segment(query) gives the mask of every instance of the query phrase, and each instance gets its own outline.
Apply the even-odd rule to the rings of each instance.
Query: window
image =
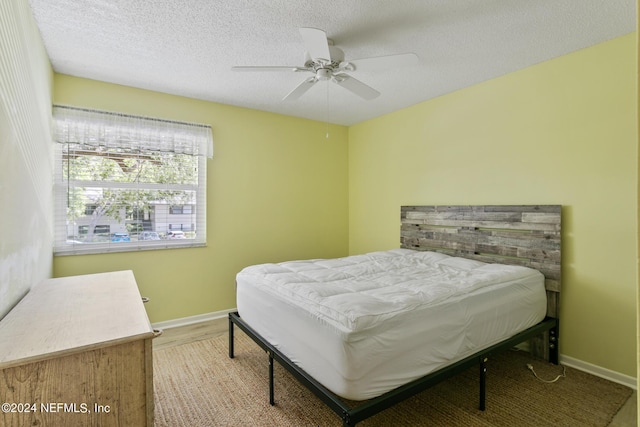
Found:
[[[211,127],[207,126],[54,105],[54,138],[56,143],[55,238],[54,254],[58,255],[201,246],[206,245],[206,162],[212,153]],[[174,230],[182,231],[180,238],[175,238]]]
[[[89,204],[85,206],[85,215],[92,215],[98,207],[97,205],[95,205]]]
[[[179,214],[192,214],[193,208],[191,205],[182,205],[180,206],[171,206],[170,209],[170,214],[178,215]]]

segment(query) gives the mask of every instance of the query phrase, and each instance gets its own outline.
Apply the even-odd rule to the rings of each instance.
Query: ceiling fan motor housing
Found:
[[[314,69],[316,71],[321,68],[339,68],[340,63],[344,61],[344,52],[340,49],[334,46],[330,45],[328,47],[331,58],[312,58],[308,52],[305,52],[305,61],[304,63],[306,67]]]

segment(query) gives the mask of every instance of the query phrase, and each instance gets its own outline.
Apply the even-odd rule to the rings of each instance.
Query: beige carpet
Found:
[[[243,333],[237,329],[235,359],[228,359],[228,337],[224,336],[154,351],[155,425],[159,427],[239,426],[342,426],[341,419],[294,379],[279,364],[275,364],[275,407],[268,404],[268,372],[267,355]],[[478,410],[478,373],[475,367],[362,422],[357,426],[519,426],[523,427],[562,426],[606,426],[631,394],[631,389],[570,368],[566,368],[566,377],[550,385],[536,380],[525,364],[532,363],[540,378],[554,378],[562,371],[561,367],[530,359],[524,352],[508,351],[490,359],[487,380],[487,409],[483,412]]]

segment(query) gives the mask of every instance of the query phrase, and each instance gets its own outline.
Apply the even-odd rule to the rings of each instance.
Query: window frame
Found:
[[[76,141],[65,141],[64,136],[56,135],[54,175],[54,256],[67,255],[94,254],[148,250],[202,247],[207,246],[206,227],[206,201],[207,161],[210,157],[202,154],[212,155],[212,147],[204,154],[202,148],[195,154],[180,152],[174,154],[195,156],[194,164],[197,164],[197,181],[193,184],[165,184],[137,182],[122,182],[110,180],[99,181],[77,180],[64,177],[64,161],[70,161],[70,156],[64,152]],[[102,190],[107,189],[117,189],[125,191],[132,189],[147,191],[160,188],[168,190],[194,192],[195,201],[191,208],[192,214],[179,214],[188,224],[192,238],[178,239],[146,240],[114,241],[113,234],[121,232],[130,223],[132,229],[138,229],[138,236],[141,232],[138,223],[140,219],[127,220],[128,211],[139,210],[139,205],[131,203],[121,207],[124,215],[117,221],[120,225],[114,230],[114,217],[103,217],[96,225],[110,227],[109,238],[105,241],[86,243],[80,239],[80,229],[84,226],[87,216],[78,216],[71,219],[74,232],[69,236],[70,225],[68,216],[69,194],[73,188],[90,188]],[[147,206],[155,218],[155,211],[163,204],[167,205],[166,211],[168,216],[170,202],[157,201],[158,203]],[[146,141],[141,151],[145,154],[167,150],[153,149],[152,142]],[[145,126],[151,121],[162,121],[164,127],[168,121],[134,116],[125,116],[142,119]],[[122,114],[79,109],[84,112],[88,111],[99,114],[116,115],[116,119]],[[167,226],[177,220],[166,218],[167,232],[171,230]],[[89,206],[96,203],[88,202],[82,212],[88,212]],[[156,224],[150,231],[161,233]],[[54,105],[54,128],[57,124]],[[182,122],[168,122],[184,125]],[[206,126],[210,136],[210,127]],[[75,107],[59,107],[67,109]],[[201,127],[205,125],[193,125]]]

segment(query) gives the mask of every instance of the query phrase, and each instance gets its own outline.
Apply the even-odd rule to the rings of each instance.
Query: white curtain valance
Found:
[[[206,125],[188,123],[116,113],[54,105],[53,110],[54,141],[58,143],[77,143],[95,147],[122,149],[163,151],[213,158],[213,144],[211,127]]]

